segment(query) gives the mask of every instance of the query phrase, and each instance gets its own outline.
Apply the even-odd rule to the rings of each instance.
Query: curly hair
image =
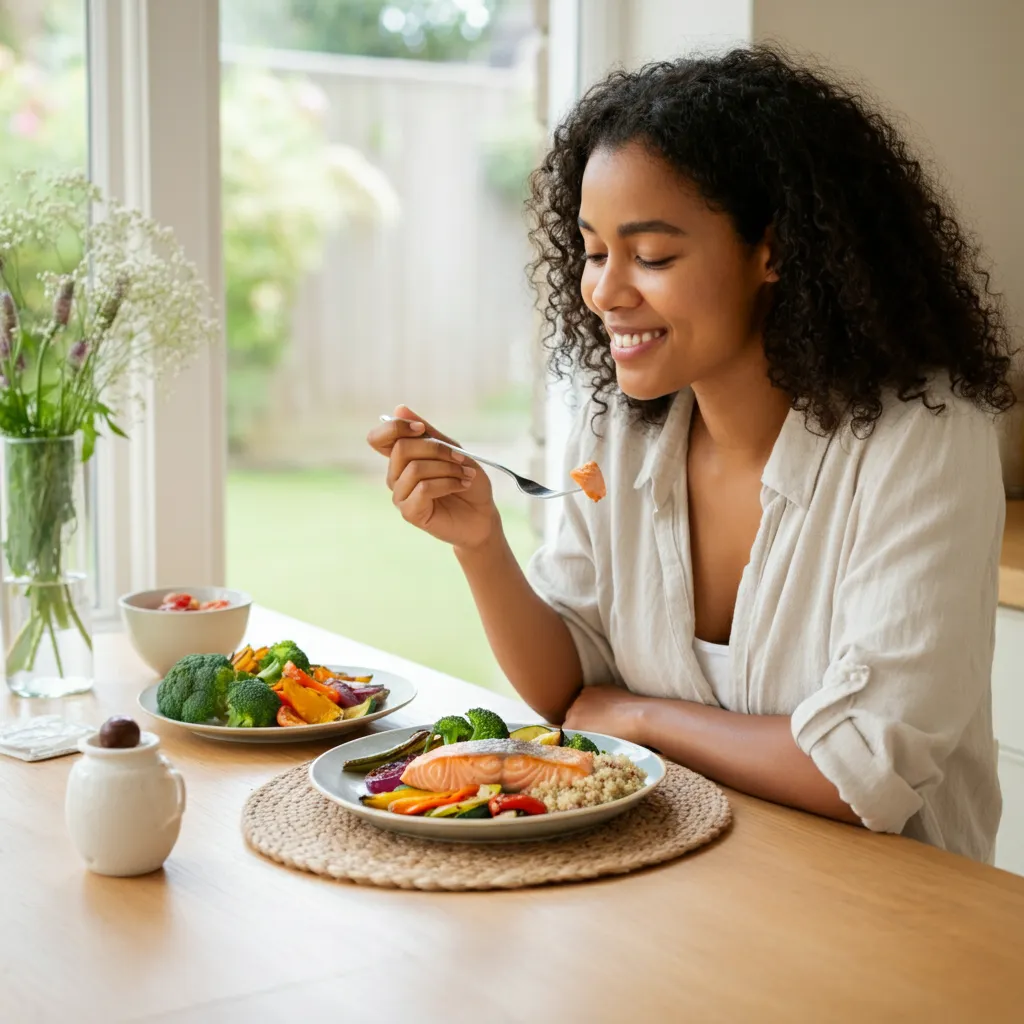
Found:
[[[614,364],[600,319],[585,306],[579,289],[586,255],[577,224],[584,170],[592,152],[639,141],[697,188],[711,209],[728,214],[740,239],[754,245],[773,227],[776,282],[762,329],[771,383],[785,392],[811,429],[831,433],[847,415],[860,436],[870,433],[882,410],[883,389],[940,411],[944,406],[927,394],[928,377],[945,370],[956,394],[994,413],[1013,406],[1008,330],[977,246],[958,223],[950,204],[893,125],[853,90],[819,69],[802,66],[774,47],[756,46],[716,56],[652,63],[635,72],[617,71],[589,90],[554,133],[552,147],[531,179],[531,239],[538,255],[531,265],[554,373],[563,378],[582,373],[602,412],[616,394],[646,423],[662,419],[673,397],[636,401],[618,392]]]

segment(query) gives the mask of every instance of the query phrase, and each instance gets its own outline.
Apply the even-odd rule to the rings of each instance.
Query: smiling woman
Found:
[[[692,384],[741,354],[763,364],[760,325],[764,312],[760,286],[779,280],[771,265],[771,248],[768,236],[751,246],[740,245],[730,219],[713,210],[692,184],[680,182],[678,172],[638,141],[616,148],[598,148],[587,163],[582,182],[584,200],[578,220],[586,253],[580,288],[581,300],[601,318],[621,390],[635,400],[653,401]]]
[[[389,459],[388,484],[403,518],[454,547],[499,662],[517,691],[547,720],[638,742],[742,791],[879,831],[897,832],[981,859],[990,859],[1000,813],[989,690],[999,547],[1005,510],[992,414],[1011,406],[1005,327],[977,253],[895,129],[848,87],[766,48],[615,73],[588,93],[555,132],[553,146],[533,179],[534,239],[555,368],[589,384],[594,395],[570,438],[566,465],[599,464],[609,493],[600,504],[567,501],[560,531],[523,574],[510,551],[485,476],[426,439],[429,423],[392,423],[371,432],[370,443]]]

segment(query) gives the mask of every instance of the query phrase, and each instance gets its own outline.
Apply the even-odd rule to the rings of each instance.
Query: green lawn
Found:
[[[491,653],[466,583],[449,548],[405,523],[393,507],[384,480],[325,470],[286,472],[236,472],[229,475],[227,487],[227,575],[229,585],[249,592],[260,604],[501,692],[511,692]],[[502,509],[506,532],[521,563],[532,553],[535,542],[522,509]]]

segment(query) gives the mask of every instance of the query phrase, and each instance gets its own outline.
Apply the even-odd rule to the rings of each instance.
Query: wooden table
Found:
[[[133,880],[90,876],[75,857],[63,825],[63,795],[72,757],[31,764],[0,757],[0,1016],[4,1024],[135,1021],[270,1024],[274,1022],[477,1022],[481,1024],[547,1019],[563,1024],[718,1022],[1023,1021],[1024,1017],[1024,879],[901,838],[875,835],[732,793],[735,825],[718,843],[660,869],[606,882],[507,893],[427,894],[362,888],[292,872],[262,859],[243,845],[239,815],[248,792],[274,775],[321,752],[326,745],[246,746],[204,741],[178,729],[158,727],[167,754],[187,778],[189,805],[178,844],[162,872]],[[377,665],[408,674],[421,687],[418,702],[387,720],[391,726],[407,726],[480,703],[512,716],[523,709],[504,698],[256,608],[250,628],[254,640],[292,636],[318,660]],[[119,636],[99,637],[97,693],[65,702],[68,715],[98,723],[110,713],[135,713],[135,695],[151,679]],[[4,719],[50,709],[7,696],[1,706]]]

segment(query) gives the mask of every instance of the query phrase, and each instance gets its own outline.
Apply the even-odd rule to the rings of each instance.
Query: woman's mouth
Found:
[[[617,333],[609,330],[609,335],[611,342],[611,351],[614,359],[619,360],[633,359],[652,348],[667,336],[667,329],[663,328],[648,329],[629,333]]]

